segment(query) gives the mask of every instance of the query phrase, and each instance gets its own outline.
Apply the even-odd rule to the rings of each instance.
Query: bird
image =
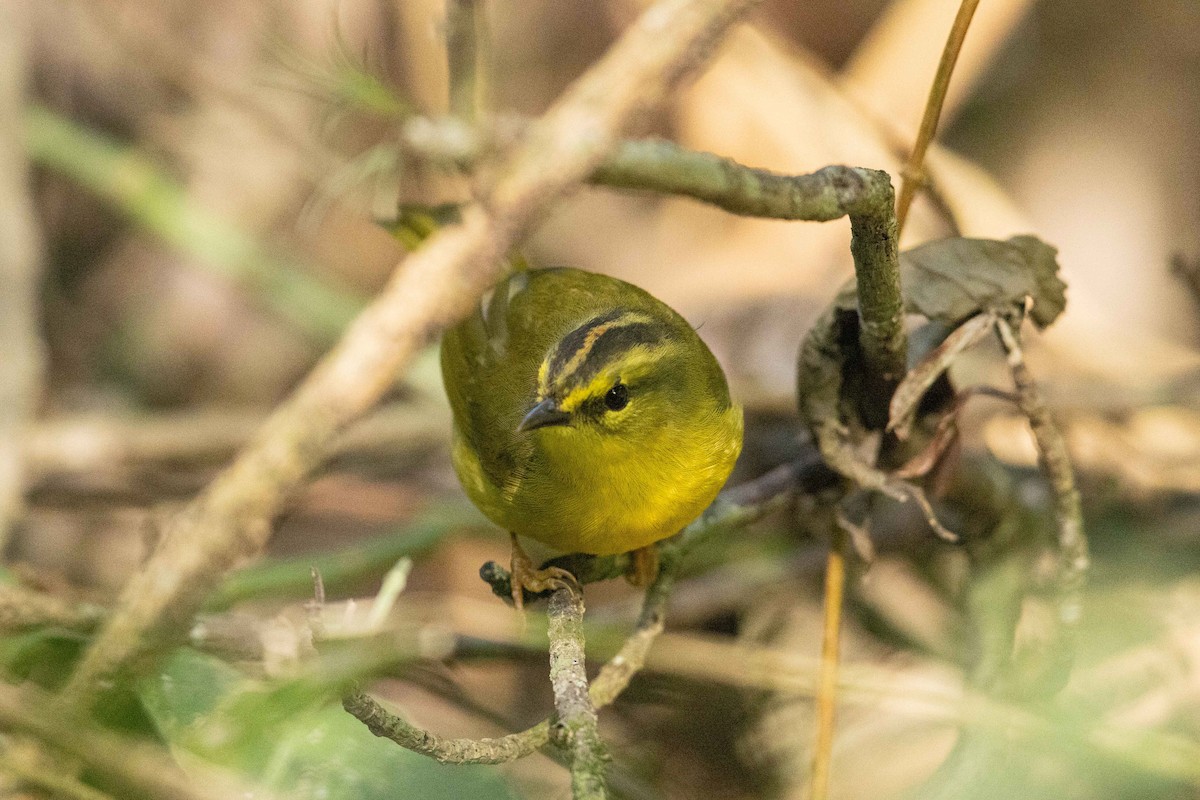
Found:
[[[441,370],[453,417],[452,462],[467,496],[490,520],[510,533],[512,548],[512,590],[515,607],[521,609],[524,590],[536,593],[570,584],[574,576],[558,567],[537,570],[519,542],[523,536],[562,552],[604,555],[633,552],[639,582],[647,584],[657,570],[655,543],[681,530],[712,502],[729,477],[742,446],[743,408],[732,400],[722,367],[690,324],[674,310],[639,287],[613,277],[566,267],[514,271],[485,295],[471,314],[444,334],[440,352]]]

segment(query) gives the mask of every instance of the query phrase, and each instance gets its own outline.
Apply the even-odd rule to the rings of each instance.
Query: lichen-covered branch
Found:
[[[596,185],[690,197],[738,215],[789,220],[830,221],[849,215],[856,216],[878,214],[881,207],[891,199],[891,184],[887,173],[879,170],[841,166],[829,166],[810,174],[787,175],[743,165],[732,159],[705,152],[692,151],[662,138],[623,142],[606,158],[588,180]]]
[[[603,185],[693,197],[736,214],[794,220],[827,221],[849,215],[851,226],[851,248],[855,267],[860,325],[860,341],[875,396],[882,396],[885,411],[887,399],[906,371],[907,345],[900,281],[894,189],[886,171],[832,165],[809,175],[787,176],[745,166],[725,157],[691,151],[662,140],[623,143],[601,164],[590,180]]]
[[[549,723],[544,721],[525,731],[497,738],[469,739],[453,739],[440,737],[410,724],[400,716],[390,712],[364,691],[355,689],[342,698],[345,710],[364,723],[374,735],[388,739],[414,752],[431,757],[442,763],[475,764],[496,764],[507,763],[531,754],[549,741]]]
[[[464,209],[461,224],[441,230],[404,261],[380,296],[362,312],[332,351],[266,423],[253,443],[201,495],[169,521],[153,556],[125,587],[113,616],[86,653],[63,693],[64,701],[90,705],[100,682],[149,654],[163,637],[180,637],[212,586],[237,562],[260,551],[269,538],[273,518],[325,455],[336,434],[374,404],[418,353],[439,331],[460,319],[499,275],[502,257],[544,209],[588,176],[615,144],[629,119],[661,104],[685,77],[704,61],[724,32],[755,0],[661,0],[646,11],[609,52],[528,129],[518,145],[491,171],[478,199]]]
[[[598,717],[589,692],[585,664],[585,642],[583,630],[584,605],[582,593],[572,586],[554,591],[550,599],[548,610],[548,631],[551,681],[556,712],[551,731],[553,741],[569,753],[573,800],[603,800],[607,796],[605,774],[608,757],[598,731]]]

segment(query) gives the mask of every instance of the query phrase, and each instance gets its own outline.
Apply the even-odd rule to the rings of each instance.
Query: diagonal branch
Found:
[[[260,552],[270,535],[270,524],[294,491],[325,456],[335,435],[376,402],[418,352],[441,330],[459,320],[499,275],[502,256],[544,209],[584,179],[616,143],[619,133],[635,116],[662,105],[679,82],[706,60],[721,35],[756,0],[661,0],[645,12],[600,62],[568,89],[491,173],[479,199],[464,209],[461,224],[439,232],[405,261],[381,294],[353,323],[339,343],[266,423],[254,442],[197,498],[169,522],[159,545],[143,569],[125,587],[113,616],[84,657],[63,693],[64,701],[91,705],[99,683],[146,657],[161,638],[179,636],[211,587],[237,562]]]

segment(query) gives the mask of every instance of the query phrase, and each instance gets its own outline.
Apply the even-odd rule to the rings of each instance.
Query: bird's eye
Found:
[[[618,382],[606,393],[604,400],[606,407],[611,411],[618,411],[626,407],[629,401],[629,392],[628,388],[625,384]]]

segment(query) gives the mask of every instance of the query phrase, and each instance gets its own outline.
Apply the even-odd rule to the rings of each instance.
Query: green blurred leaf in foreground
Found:
[[[429,800],[455,800],[466,797],[510,798],[514,796],[493,767],[443,765],[375,737],[362,724],[344,712],[337,697],[326,688],[304,680],[269,684],[248,678],[227,663],[184,647],[172,655],[158,674],[145,680],[139,690],[144,706],[159,731],[187,769],[187,754],[232,769],[248,779],[285,797],[301,800],[392,800],[407,797]]]

